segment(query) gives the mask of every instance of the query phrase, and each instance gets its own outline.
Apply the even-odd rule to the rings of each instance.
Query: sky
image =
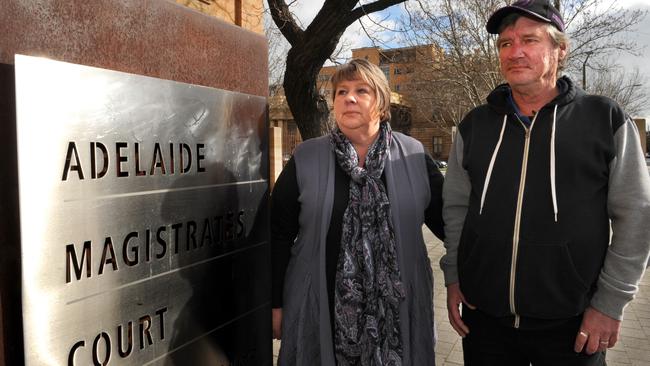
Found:
[[[648,67],[650,62],[650,0],[617,0],[621,7],[626,8],[640,9],[648,11],[648,13],[642,22],[637,28],[636,32],[625,36],[635,40],[639,48],[640,56],[635,56],[627,54],[621,54],[616,61],[623,67],[625,71],[629,71],[637,67],[645,78],[644,80],[639,82],[644,84],[650,99],[650,67]],[[642,115],[637,117],[644,117],[650,121],[650,100],[648,101],[648,105]],[[650,129],[650,123],[646,123],[646,129]]]
[[[634,39],[639,47],[640,57],[621,53],[615,61],[620,64],[625,71],[630,72],[637,66],[645,79],[639,81],[645,85],[649,98],[647,107],[640,117],[650,118],[650,69],[648,65],[650,61],[650,0],[613,0],[615,5],[625,9],[638,8],[648,11],[648,14],[633,34],[625,34],[626,38]],[[343,57],[351,57],[351,49],[370,46],[371,43],[359,23],[356,22],[347,29],[342,38],[346,44],[347,52],[343,52]],[[295,0],[291,8],[304,27],[309,24],[323,4],[323,0]],[[392,7],[380,13],[374,13],[370,15],[376,22],[380,22],[384,28],[395,29],[396,19],[404,12],[404,6],[400,4]],[[383,47],[391,47],[395,42],[395,36],[388,36],[383,38],[388,45]],[[372,22],[366,21],[367,27],[372,27]],[[362,0],[363,3],[368,3],[372,0]],[[610,3],[606,0],[605,3]]]

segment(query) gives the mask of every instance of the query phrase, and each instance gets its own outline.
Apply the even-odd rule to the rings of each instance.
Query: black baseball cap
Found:
[[[552,24],[562,32],[566,31],[565,30],[564,22],[558,10],[551,4],[549,0],[519,0],[512,4],[513,5],[503,7],[494,12],[488,20],[486,27],[487,31],[492,34],[497,34],[502,21],[506,16],[512,13],[519,13],[530,18],[540,21]]]

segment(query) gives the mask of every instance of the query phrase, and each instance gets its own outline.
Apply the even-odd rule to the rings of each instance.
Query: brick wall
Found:
[[[434,159],[447,161],[449,155],[449,151],[451,147],[452,140],[449,132],[436,127],[424,127],[420,126],[411,128],[411,136],[420,141],[424,146],[426,150]],[[434,137],[439,137],[441,142],[440,153],[434,153]]]

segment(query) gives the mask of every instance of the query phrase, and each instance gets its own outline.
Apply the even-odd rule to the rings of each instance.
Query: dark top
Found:
[[[271,237],[272,259],[272,307],[281,309],[284,279],[290,256],[290,249],[299,231],[299,222],[300,206],[298,201],[299,191],[296,175],[295,161],[292,157],[282,171],[275,184],[271,198]],[[351,178],[335,163],[334,198],[331,220],[326,239],[326,276],[330,313],[332,313],[334,300],[334,286],[336,270],[341,242],[343,216],[348,204],[349,184]],[[442,214],[442,186],[444,178],[430,156],[425,154],[430,187],[431,197],[429,204],[425,212],[425,224],[440,239],[444,238]],[[385,185],[385,175],[381,177]]]

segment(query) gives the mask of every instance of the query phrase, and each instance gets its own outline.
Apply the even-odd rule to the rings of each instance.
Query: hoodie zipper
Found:
[[[531,122],[530,127],[528,127],[516,116],[518,121],[521,123],[525,131],[525,136],[524,147],[517,202],[513,236],[512,256],[510,274],[509,300],[511,313],[515,316],[514,324],[514,328],[519,328],[520,322],[520,317],[517,313],[515,305],[515,291],[516,275],[518,251],[520,231],[523,200],[527,170],[527,166],[530,144],[530,138],[531,132],[538,114],[536,114]]]

